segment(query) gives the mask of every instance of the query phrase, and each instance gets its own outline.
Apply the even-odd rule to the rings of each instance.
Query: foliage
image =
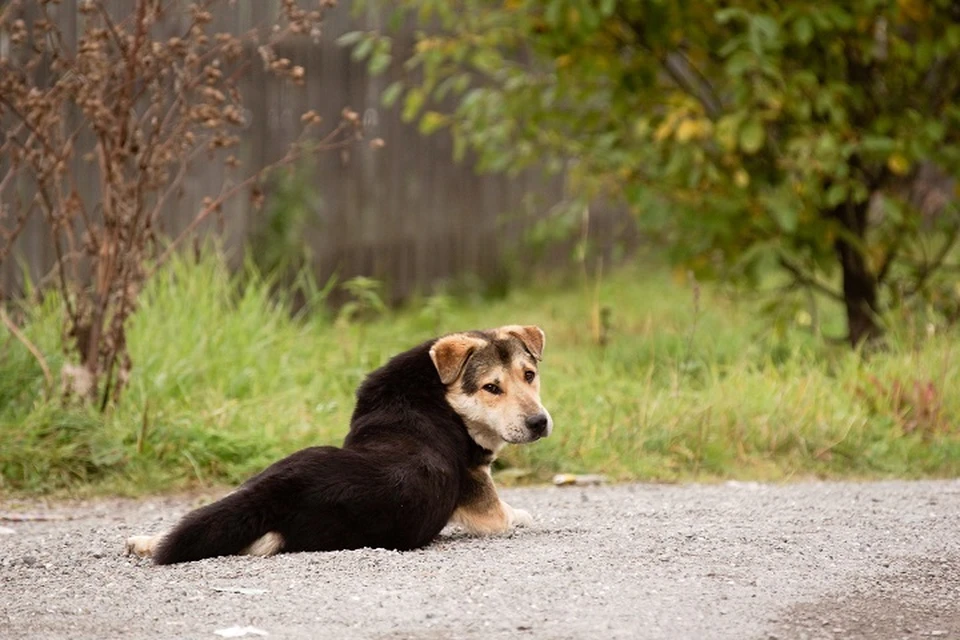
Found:
[[[325,3],[310,11],[293,0],[281,1],[270,29],[258,25],[243,34],[215,32],[215,13],[236,11],[228,0],[155,2],[135,0],[125,10],[109,9],[103,0],[84,0],[77,5],[79,26],[76,34],[61,30],[64,8],[52,0],[33,2],[13,0],[0,7],[0,194],[0,263],[12,256],[18,237],[32,217],[40,217],[56,251],[55,277],[64,314],[62,347],[75,358],[61,369],[67,391],[85,398],[98,398],[102,409],[127,384],[131,369],[126,327],[138,304],[139,293],[158,262],[162,263],[180,241],[210,216],[220,216],[226,200],[247,191],[256,202],[263,198],[258,183],[270,168],[291,163],[303,153],[351,145],[359,131],[359,117],[345,110],[343,122],[320,137],[312,135],[320,117],[311,111],[303,115],[304,132],[284,156],[266,165],[243,169],[234,153],[247,118],[237,81],[250,71],[252,51],[257,53],[267,72],[302,85],[306,70],[275,52],[296,38],[319,37]],[[192,167],[201,162],[222,162],[229,177],[222,185],[209,185],[211,192],[190,224],[169,244],[161,248],[155,231],[175,206],[174,201]],[[91,164],[97,167],[97,185],[78,184],[78,167]]]
[[[382,292],[383,286],[381,282],[365,276],[357,276],[348,280],[342,285],[342,289],[349,295],[350,299],[341,306],[338,315],[338,322],[342,324],[349,324],[354,321],[378,317],[385,313],[387,309]]]
[[[960,4],[951,0],[874,0],[818,3],[639,0],[505,0],[402,0],[379,4],[393,16],[384,23],[398,25],[413,16],[424,26],[410,50],[393,51],[390,31],[346,34],[342,39],[376,71],[390,68],[391,54],[404,58],[404,74],[384,92],[386,103],[402,99],[403,114],[427,133],[446,128],[452,133],[456,157],[475,150],[481,170],[510,171],[537,164],[568,173],[576,206],[563,209],[570,218],[596,196],[627,202],[649,232],[663,235],[676,261],[699,276],[723,274],[755,287],[772,266],[785,276],[775,292],[775,303],[791,304],[812,289],[843,305],[851,345],[880,335],[884,313],[914,299],[956,306],[960,293],[954,285],[960,266],[952,254],[960,233],[955,187],[960,171],[960,57]],[[933,182],[939,202],[922,206]]]
[[[247,274],[230,275],[222,260],[206,253],[200,261],[177,255],[147,283],[130,325],[129,344],[136,363],[127,392],[105,412],[45,398],[43,373],[24,343],[0,329],[0,492],[136,493],[242,481],[279,457],[304,446],[340,443],[347,430],[356,388],[365,374],[402,350],[443,332],[515,322],[537,323],[547,331],[547,345],[543,364],[544,400],[557,423],[553,436],[529,446],[506,448],[500,460],[501,475],[543,482],[557,472],[600,472],[617,479],[673,480],[735,478],[954,476],[960,473],[960,396],[951,391],[960,377],[960,333],[927,330],[937,318],[925,314],[900,322],[888,338],[892,348],[865,362],[845,348],[827,347],[812,336],[803,317],[791,317],[778,332],[757,318],[755,301],[740,299],[709,283],[694,288],[650,260],[571,289],[569,282],[531,281],[496,300],[446,297],[418,302],[406,310],[386,310],[371,319],[346,322],[316,314],[290,316],[291,300],[274,298],[270,281]],[[26,336],[56,369],[62,362],[59,302],[54,296],[11,310]],[[591,326],[591,308],[608,308],[605,346],[599,346]],[[826,314],[821,321],[830,329],[842,324],[840,314]]]
[[[251,248],[250,255],[260,272],[283,275],[300,272],[311,260],[311,250],[305,234],[309,224],[321,205],[321,198],[316,191],[314,178],[316,169],[311,162],[306,161],[282,171],[278,171],[273,186],[271,196],[265,206],[263,225],[254,232],[250,242]]]

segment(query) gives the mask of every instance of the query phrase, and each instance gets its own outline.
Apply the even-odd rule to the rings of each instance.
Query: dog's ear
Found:
[[[525,326],[515,325],[509,325],[502,328],[498,331],[518,337],[536,361],[542,360],[542,356],[545,343],[545,333],[538,326],[532,325]]]
[[[460,375],[470,355],[477,349],[485,345],[487,342],[470,334],[450,334],[437,340],[431,348],[429,354],[439,374],[442,383],[448,385],[455,381]]]

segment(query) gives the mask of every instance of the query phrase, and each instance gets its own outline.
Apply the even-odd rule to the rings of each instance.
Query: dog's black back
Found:
[[[405,550],[424,546],[432,540],[448,522],[464,491],[471,491],[469,470],[490,461],[491,454],[471,439],[462,420],[445,399],[445,388],[429,355],[432,340],[399,355],[369,375],[357,392],[357,403],[343,448],[313,447],[298,452],[274,464],[219,501],[188,514],[160,543],[153,557],[159,565],[239,553],[266,534],[274,531],[282,537],[283,552],[332,550],[371,547]]]

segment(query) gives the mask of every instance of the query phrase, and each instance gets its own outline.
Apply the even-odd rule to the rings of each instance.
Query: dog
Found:
[[[164,565],[229,555],[271,556],[278,553],[376,548],[411,551],[429,544],[448,523],[475,535],[498,535],[533,523],[529,512],[511,507],[498,496],[491,474],[491,464],[504,445],[529,443],[550,435],[554,421],[540,400],[539,366],[545,343],[545,333],[537,326],[508,325],[496,329],[449,334],[401,353],[367,376],[357,392],[349,431],[341,448],[322,446],[307,448],[278,461],[218,501],[188,513],[168,534],[128,538],[127,552]]]

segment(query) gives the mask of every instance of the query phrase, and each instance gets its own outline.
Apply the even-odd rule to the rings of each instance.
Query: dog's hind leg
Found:
[[[285,542],[281,533],[271,531],[259,538],[241,551],[240,555],[258,556],[263,557],[275,555],[283,549]],[[142,558],[151,558],[164,536],[162,533],[158,535],[138,535],[127,538],[125,547],[127,555],[132,555]]]
[[[275,555],[281,551],[284,545],[284,538],[277,532],[269,532],[251,544],[242,551],[241,555],[259,556],[263,557]],[[132,555],[142,558],[149,558],[153,556],[156,549],[164,535],[137,535],[127,538],[125,547],[127,555]]]
[[[136,535],[127,538],[125,547],[127,555],[134,555],[138,557],[145,558],[152,557],[156,548],[164,535]]]
[[[456,507],[450,522],[461,527],[467,532],[474,535],[494,535],[508,532],[517,527],[533,525],[533,519],[527,511],[513,508],[498,497],[490,472],[489,465],[478,469],[471,473],[472,479],[477,483],[470,499]]]
[[[242,551],[240,555],[260,556],[262,557],[275,555],[281,551],[285,543],[283,536],[279,532],[271,531],[261,537],[254,542]]]

